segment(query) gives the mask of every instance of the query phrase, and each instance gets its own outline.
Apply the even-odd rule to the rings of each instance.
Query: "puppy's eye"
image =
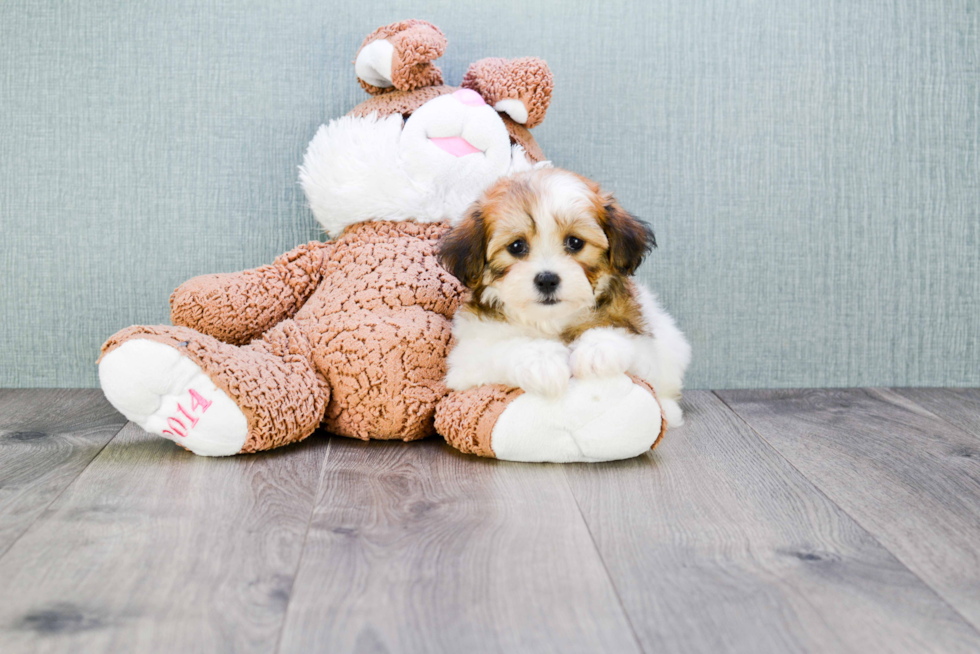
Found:
[[[585,244],[583,240],[577,237],[573,236],[567,236],[564,242],[565,248],[572,253],[576,253],[582,250]]]
[[[527,254],[528,250],[528,245],[524,239],[518,239],[507,246],[507,250],[513,257],[521,257]]]

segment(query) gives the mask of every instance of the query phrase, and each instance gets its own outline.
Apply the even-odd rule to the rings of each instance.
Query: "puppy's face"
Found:
[[[468,211],[463,221],[447,234],[440,246],[441,263],[474,292],[471,303],[475,308],[502,314],[505,319],[530,324],[545,331],[559,332],[594,309],[615,278],[631,275],[655,242],[648,227],[623,210],[614,199],[589,180],[559,168],[538,169],[500,180]]]

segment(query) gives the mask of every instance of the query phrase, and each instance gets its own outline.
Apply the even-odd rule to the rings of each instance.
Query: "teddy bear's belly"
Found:
[[[294,317],[312,347],[315,367],[334,384],[355,371],[370,378],[373,384],[383,388],[398,378],[397,386],[418,382],[430,387],[444,376],[444,361],[451,338],[451,320],[460,302],[464,287],[437,262],[436,253],[438,239],[448,227],[443,224],[373,222],[358,225],[344,233],[329,251],[318,288]]]
[[[334,433],[360,438],[396,438],[410,440],[431,434],[435,404],[447,393],[443,381],[446,359],[452,338],[451,319],[460,301],[462,286],[436,262],[435,251],[439,229],[411,224],[423,234],[405,233],[398,230],[367,230],[372,239],[351,239],[348,231],[331,251],[319,288],[294,317],[310,341],[313,363],[332,391],[323,424]]]

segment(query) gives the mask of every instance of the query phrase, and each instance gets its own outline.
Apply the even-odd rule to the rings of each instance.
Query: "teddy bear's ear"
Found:
[[[485,101],[499,111],[505,113],[512,119],[528,128],[532,128],[542,122],[551,100],[553,88],[553,76],[546,63],[534,56],[510,60],[499,58],[486,58],[471,64],[462,82],[462,86],[476,91],[481,94]]]
[[[443,81],[442,73],[431,61],[442,56],[448,41],[439,29],[426,21],[411,19],[379,28],[365,39],[354,61],[355,71],[363,88],[374,96],[395,90],[409,91],[428,86],[441,85]]]

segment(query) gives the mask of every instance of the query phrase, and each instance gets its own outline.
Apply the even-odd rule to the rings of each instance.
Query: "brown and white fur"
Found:
[[[690,345],[650,292],[631,277],[655,242],[651,228],[625,211],[614,198],[594,182],[569,171],[543,167],[502,179],[490,187],[440,243],[440,260],[471,292],[453,320],[455,345],[448,358],[446,384],[453,391],[488,384],[503,384],[548,397],[562,396],[571,378],[605,378],[629,372],[653,384],[671,426],[682,424],[682,412],[678,405],[684,372],[690,360]]]

